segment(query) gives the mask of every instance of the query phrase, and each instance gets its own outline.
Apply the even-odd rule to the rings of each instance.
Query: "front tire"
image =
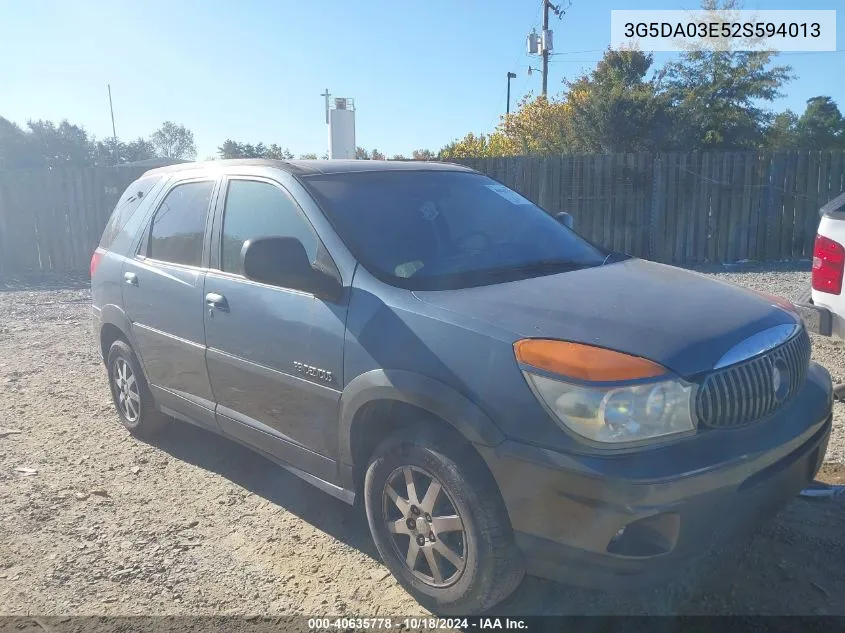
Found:
[[[106,362],[109,378],[109,382],[113,400],[122,424],[134,435],[141,437],[151,437],[167,425],[169,419],[155,408],[153,399],[137,358],[129,345],[121,340],[116,340],[110,347]]]
[[[421,604],[436,614],[461,615],[484,612],[509,596],[521,582],[524,572],[520,553],[514,543],[511,526],[498,488],[485,465],[469,444],[449,441],[441,437],[423,437],[407,431],[386,440],[375,450],[366,473],[364,495],[368,522],[377,548],[386,565],[404,588]]]

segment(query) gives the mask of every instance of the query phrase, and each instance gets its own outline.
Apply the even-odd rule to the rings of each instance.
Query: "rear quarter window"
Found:
[[[103,232],[99,245],[102,249],[109,249],[132,215],[147,198],[153,188],[160,180],[161,176],[150,176],[140,178],[132,183],[124,192],[115,207]]]

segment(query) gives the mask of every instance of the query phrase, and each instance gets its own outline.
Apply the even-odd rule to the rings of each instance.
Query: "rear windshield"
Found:
[[[356,257],[372,274],[393,285],[412,289],[433,290],[489,284],[601,265],[607,255],[521,195],[483,175],[469,172],[419,170],[322,174],[302,178],[344,241]]]
[[[100,248],[109,249],[134,212],[160,179],[159,175],[140,178],[131,184],[122,195],[112,213],[103,233],[99,244]]]

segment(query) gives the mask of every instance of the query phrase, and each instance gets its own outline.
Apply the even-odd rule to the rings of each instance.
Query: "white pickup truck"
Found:
[[[843,276],[845,276],[845,192],[821,208],[820,213],[821,217],[814,246],[811,283],[801,296],[796,299],[795,306],[801,314],[809,330],[822,335],[845,339],[845,292],[843,292]],[[845,399],[845,383],[836,387],[835,392],[838,399]]]

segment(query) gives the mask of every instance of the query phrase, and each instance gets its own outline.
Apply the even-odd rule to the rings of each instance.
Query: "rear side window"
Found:
[[[159,175],[151,177],[142,177],[131,184],[123,193],[110,217],[102,235],[99,246],[104,249],[109,249],[132,215],[146,198],[160,179]]]
[[[296,203],[284,192],[274,185],[265,182],[245,180],[230,180],[226,198],[223,227],[221,270],[240,274],[240,254],[243,244],[246,240],[269,236],[295,237],[302,243],[312,263],[316,260],[318,240],[309,223],[299,211]]]
[[[178,264],[197,266],[201,264],[205,229],[210,200],[214,186],[214,181],[201,181],[178,185],[169,192],[157,210],[153,219],[147,247],[147,256],[153,259]]]

